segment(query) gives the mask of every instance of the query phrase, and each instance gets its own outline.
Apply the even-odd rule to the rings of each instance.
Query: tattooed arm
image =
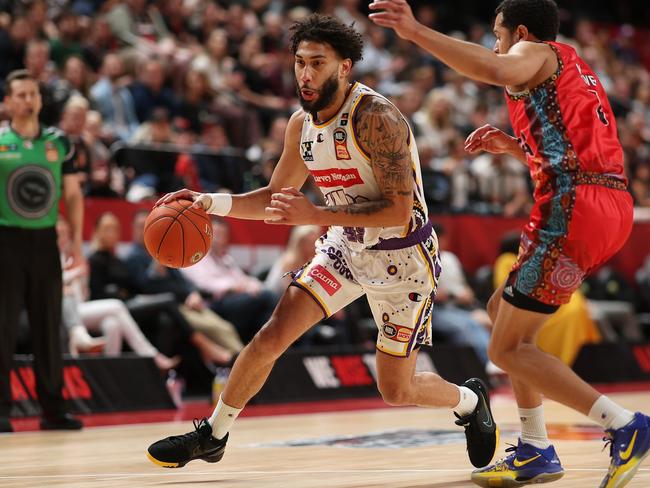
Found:
[[[361,147],[370,158],[374,175],[382,194],[382,198],[378,200],[344,206],[325,207],[324,211],[337,215],[356,216],[356,223],[348,225],[371,227],[380,226],[395,226],[404,225],[410,219],[413,202],[413,189],[412,162],[408,142],[409,135],[408,126],[399,112],[393,105],[381,98],[367,95],[361,102],[352,121],[356,130],[357,138]]]
[[[273,193],[270,205],[267,210],[267,223],[286,224],[314,224],[326,226],[332,225],[354,227],[388,227],[405,225],[410,218],[413,202],[413,184],[411,155],[408,145],[408,126],[396,108],[384,99],[373,96],[366,96],[361,101],[354,115],[352,122],[355,127],[358,141],[364,151],[370,158],[374,175],[382,194],[377,200],[347,205],[331,206],[314,206],[299,192],[294,188],[283,188],[280,193]]]

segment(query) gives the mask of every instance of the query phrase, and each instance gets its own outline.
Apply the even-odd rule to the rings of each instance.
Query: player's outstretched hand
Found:
[[[201,208],[206,211],[211,207],[212,200],[209,194],[201,193],[187,189],[183,189],[174,192],[168,193],[159,199],[153,206],[156,207],[173,201],[182,199],[189,200],[194,202],[193,207],[196,208]]]
[[[468,136],[465,142],[465,150],[472,154],[484,151],[495,154],[508,153],[516,142],[513,138],[499,129],[489,125],[484,125],[473,132]]]
[[[373,11],[368,17],[376,24],[383,27],[391,28],[403,39],[411,39],[413,33],[417,32],[420,24],[415,18],[411,9],[406,0],[375,0],[369,4],[369,9]]]
[[[301,225],[316,224],[318,209],[305,195],[298,190],[292,187],[282,188],[280,192],[272,194],[269,206],[265,208],[266,217],[264,221],[269,224],[294,225]]]

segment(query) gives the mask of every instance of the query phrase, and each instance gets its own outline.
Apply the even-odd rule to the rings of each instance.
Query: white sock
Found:
[[[229,431],[237,417],[243,409],[234,408],[224,403],[220,395],[217,405],[214,410],[212,415],[208,421],[213,429],[213,436],[217,439],[222,439]]]
[[[478,403],[478,397],[476,393],[470,389],[464,386],[459,386],[460,399],[458,404],[451,409],[461,416],[465,416],[471,414],[475,409]]]
[[[518,408],[522,430],[521,437],[522,442],[541,449],[546,449],[551,445],[548,439],[544,416],[543,407],[542,405],[534,408]]]
[[[612,401],[604,395],[601,395],[592,406],[589,412],[588,417],[602,426],[605,430],[612,429],[617,429],[622,427],[632,421],[634,417],[633,413],[623,408]]]

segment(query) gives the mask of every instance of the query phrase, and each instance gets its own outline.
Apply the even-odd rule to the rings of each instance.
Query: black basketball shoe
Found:
[[[195,431],[178,436],[171,436],[153,443],[148,449],[147,456],[153,463],[166,468],[181,468],[190,461],[197,459],[201,459],[207,462],[214,463],[220,461],[224,454],[228,434],[222,439],[218,440],[212,436],[212,427],[204,417],[201,421],[193,420]]]
[[[464,426],[467,443],[467,449],[470,460],[473,465],[478,468],[488,465],[494,457],[499,441],[499,431],[491,413],[487,389],[483,381],[477,378],[471,378],[464,382],[462,386],[469,388],[477,394],[478,398],[477,406],[473,412],[465,416],[461,416],[454,412],[454,414],[458,419],[455,423],[460,426]]]

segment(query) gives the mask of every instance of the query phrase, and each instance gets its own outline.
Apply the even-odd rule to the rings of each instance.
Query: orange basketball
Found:
[[[203,209],[191,208],[193,202],[187,200],[177,200],[153,208],[146,220],[144,230],[144,239],[145,247],[152,257],[165,266],[173,268],[182,268],[191,266],[201,260],[207,253],[211,245],[212,229],[210,217]]]

